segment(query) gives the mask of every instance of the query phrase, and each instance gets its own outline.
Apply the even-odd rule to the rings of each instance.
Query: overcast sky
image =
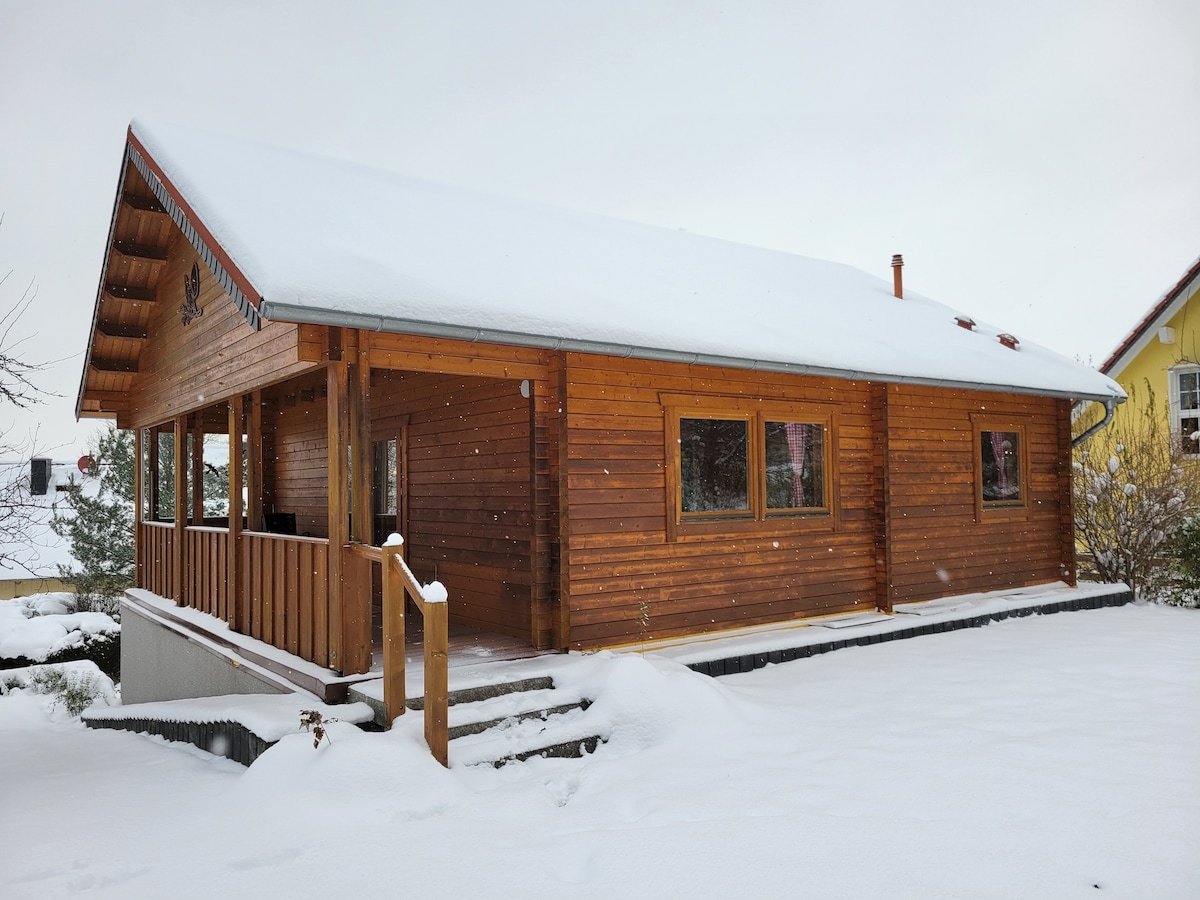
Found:
[[[486,190],[848,263],[888,279],[891,253],[905,254],[905,286],[1065,354],[1099,362],[1200,253],[1200,4],[1192,0],[1056,0],[873,2],[486,0],[356,3],[0,0],[0,275],[0,309],[15,303],[26,283],[37,282],[37,301],[21,325],[27,360],[56,360],[44,382],[59,395],[27,417],[0,410],[9,443],[40,423],[39,443],[62,459],[77,456],[99,424],[72,418],[129,119],[137,116],[254,138]]]

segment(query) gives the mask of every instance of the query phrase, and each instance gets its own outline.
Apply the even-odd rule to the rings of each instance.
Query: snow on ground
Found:
[[[609,654],[563,658],[565,677],[592,690],[595,716],[609,732],[609,742],[584,760],[535,760],[502,768],[438,768],[422,746],[419,716],[407,716],[388,734],[367,734],[341,722],[318,751],[304,733],[286,738],[248,770],[182,745],[50,719],[43,698],[18,690],[0,699],[0,893],[7,897],[343,897],[376,894],[422,897],[653,897],[772,896],[836,898],[1191,898],[1200,890],[1200,613],[1172,608],[1133,606],[1004,621],[982,628],[846,650],[714,681],[666,660]]]

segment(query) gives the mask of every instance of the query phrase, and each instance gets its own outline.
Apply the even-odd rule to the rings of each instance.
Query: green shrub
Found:
[[[30,676],[30,687],[39,693],[53,695],[56,703],[61,703],[68,714],[73,717],[78,716],[100,696],[101,690],[94,677],[77,673],[69,673],[57,665],[36,668]]]
[[[1200,608],[1200,518],[1190,518],[1173,534],[1169,542],[1167,572],[1158,598],[1164,603],[1190,608]]]

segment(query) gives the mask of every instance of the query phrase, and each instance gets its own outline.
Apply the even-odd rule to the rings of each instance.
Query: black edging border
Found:
[[[266,741],[238,722],[229,721],[211,722],[194,722],[170,721],[147,718],[102,718],[88,719],[85,714],[84,723],[88,728],[122,730],[159,736],[171,741],[186,742],[215,755],[225,757],[248,767],[263,753],[276,743]]]
[[[689,663],[688,668],[701,674],[715,677],[752,671],[766,666],[810,657],[850,647],[864,646],[926,635],[980,627],[1009,618],[1124,606],[1134,601],[1132,590],[1118,591],[1040,605],[1008,609],[961,619],[929,623],[877,633],[839,639],[796,647]]]

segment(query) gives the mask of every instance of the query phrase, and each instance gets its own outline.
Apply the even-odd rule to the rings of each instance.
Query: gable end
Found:
[[[249,324],[256,332],[260,327],[260,316],[257,308],[248,298],[230,272],[232,265],[222,252],[219,257],[210,247],[209,243],[195,226],[164,184],[159,172],[151,166],[139,148],[135,146],[136,139],[130,134],[126,147],[126,156],[146,181],[157,199],[186,238],[190,242]]]

